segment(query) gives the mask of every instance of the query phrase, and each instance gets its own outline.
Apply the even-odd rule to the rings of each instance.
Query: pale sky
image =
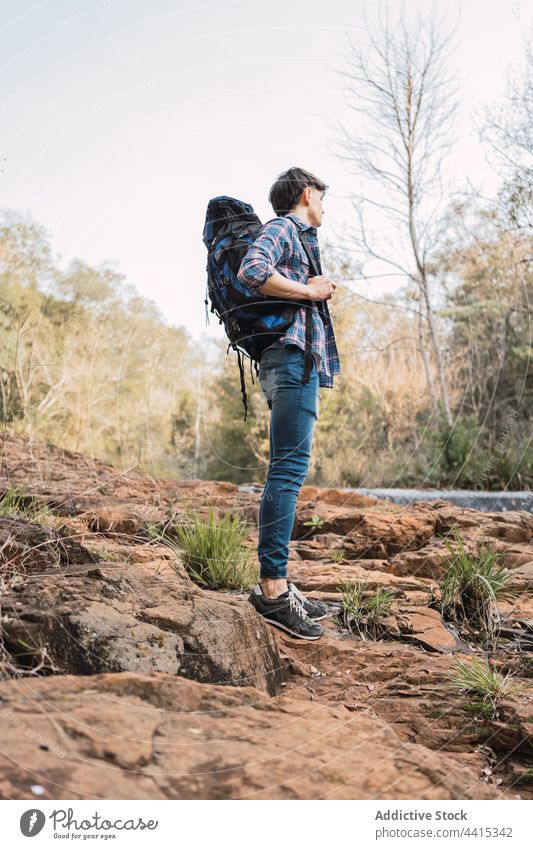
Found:
[[[194,336],[205,330],[204,301],[206,252],[201,237],[208,199],[224,193],[251,203],[263,222],[274,216],[267,193],[278,173],[295,164],[318,174],[331,187],[326,196],[324,222],[319,234],[321,244],[336,231],[349,211],[345,200],[354,184],[345,164],[333,158],[329,120],[350,118],[336,67],[341,66],[345,28],[358,43],[367,39],[358,16],[364,8],[372,20],[380,0],[268,0],[224,0],[212,3],[177,0],[2,0],[0,7],[1,72],[0,77],[0,155],[6,159],[0,179],[0,206],[28,211],[51,232],[53,245],[65,265],[76,255],[93,264],[112,259],[140,293],[153,299],[169,322],[185,325]],[[522,33],[512,10],[517,7],[527,29],[532,18],[527,4],[499,0],[437,0],[437,10],[451,10],[451,21],[459,16],[457,67],[461,82],[460,141],[448,165],[459,186],[467,176],[490,194],[496,187],[496,177],[486,163],[473,121],[474,112],[502,93],[508,64],[522,54]],[[222,329],[214,322],[208,332],[222,339]],[[416,6],[429,10],[432,4],[419,1]]]

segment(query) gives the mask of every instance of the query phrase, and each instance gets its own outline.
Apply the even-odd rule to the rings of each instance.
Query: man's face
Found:
[[[324,213],[323,206],[323,199],[325,194],[325,190],[319,190],[313,187],[309,187],[309,191],[311,192],[310,203],[308,208],[309,218],[313,226],[317,227],[321,226]]]

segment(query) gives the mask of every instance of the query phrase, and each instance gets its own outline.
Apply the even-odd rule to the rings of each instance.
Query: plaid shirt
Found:
[[[242,262],[237,275],[238,279],[253,292],[258,292],[266,281],[276,270],[286,278],[307,284],[310,273],[309,261],[298,236],[298,230],[307,230],[317,268],[321,270],[317,230],[314,226],[307,224],[292,212],[286,216],[277,218],[263,225],[256,239],[247,252]],[[325,324],[319,311],[317,302],[312,302],[312,350],[318,373],[320,387],[333,387],[333,376],[340,373],[340,362],[327,301],[323,302],[325,317]],[[272,347],[295,344],[305,351],[305,321],[306,307],[301,307],[295,314],[294,320],[288,331],[275,342]]]

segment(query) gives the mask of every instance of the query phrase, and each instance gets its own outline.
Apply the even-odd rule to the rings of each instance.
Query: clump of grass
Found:
[[[355,584],[345,581],[338,588],[342,594],[339,617],[340,622],[352,633],[358,633],[363,640],[368,636],[376,639],[382,632],[381,620],[390,613],[395,596],[391,591],[380,588],[374,591],[368,589],[368,580]]]
[[[167,545],[177,552],[192,580],[204,587],[211,589],[247,589],[257,582],[258,577],[255,559],[251,550],[243,543],[250,533],[251,526],[242,520],[238,513],[227,512],[219,519],[211,506],[206,517],[196,512],[187,511],[185,522],[175,521],[171,524],[166,524],[164,532],[152,526],[149,530],[151,537]]]
[[[457,659],[454,661],[455,673],[446,677],[453,683],[462,690],[480,697],[483,703],[490,711],[491,718],[496,712],[497,704],[501,699],[528,688],[529,684],[515,683],[515,677],[512,673],[508,673],[504,676],[491,667],[488,660],[482,660],[474,656],[468,664]],[[488,716],[486,708],[483,715]]]
[[[477,555],[472,555],[467,552],[463,541],[458,531],[454,531],[454,546],[447,540],[443,540],[450,553],[450,558],[443,558],[448,565],[441,587],[441,615],[473,630],[479,629],[484,635],[493,635],[496,623],[493,605],[498,599],[515,596],[508,588],[511,572],[501,563],[502,555],[491,549],[487,541],[481,542]]]
[[[330,559],[336,563],[340,563],[345,557],[345,553],[343,549],[332,549],[329,553]]]
[[[25,487],[18,485],[10,485],[0,498],[0,516],[21,519],[29,522],[41,524],[48,524],[53,517],[52,513],[46,504],[39,503],[35,498],[27,496]]]

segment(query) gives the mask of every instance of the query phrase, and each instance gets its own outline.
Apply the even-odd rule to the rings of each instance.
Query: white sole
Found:
[[[323,633],[316,636],[306,636],[292,630],[286,626],[282,624],[277,621],[271,620],[264,616],[262,617],[266,622],[284,630],[294,636],[298,638],[303,639],[310,641],[316,640],[323,636]]]

